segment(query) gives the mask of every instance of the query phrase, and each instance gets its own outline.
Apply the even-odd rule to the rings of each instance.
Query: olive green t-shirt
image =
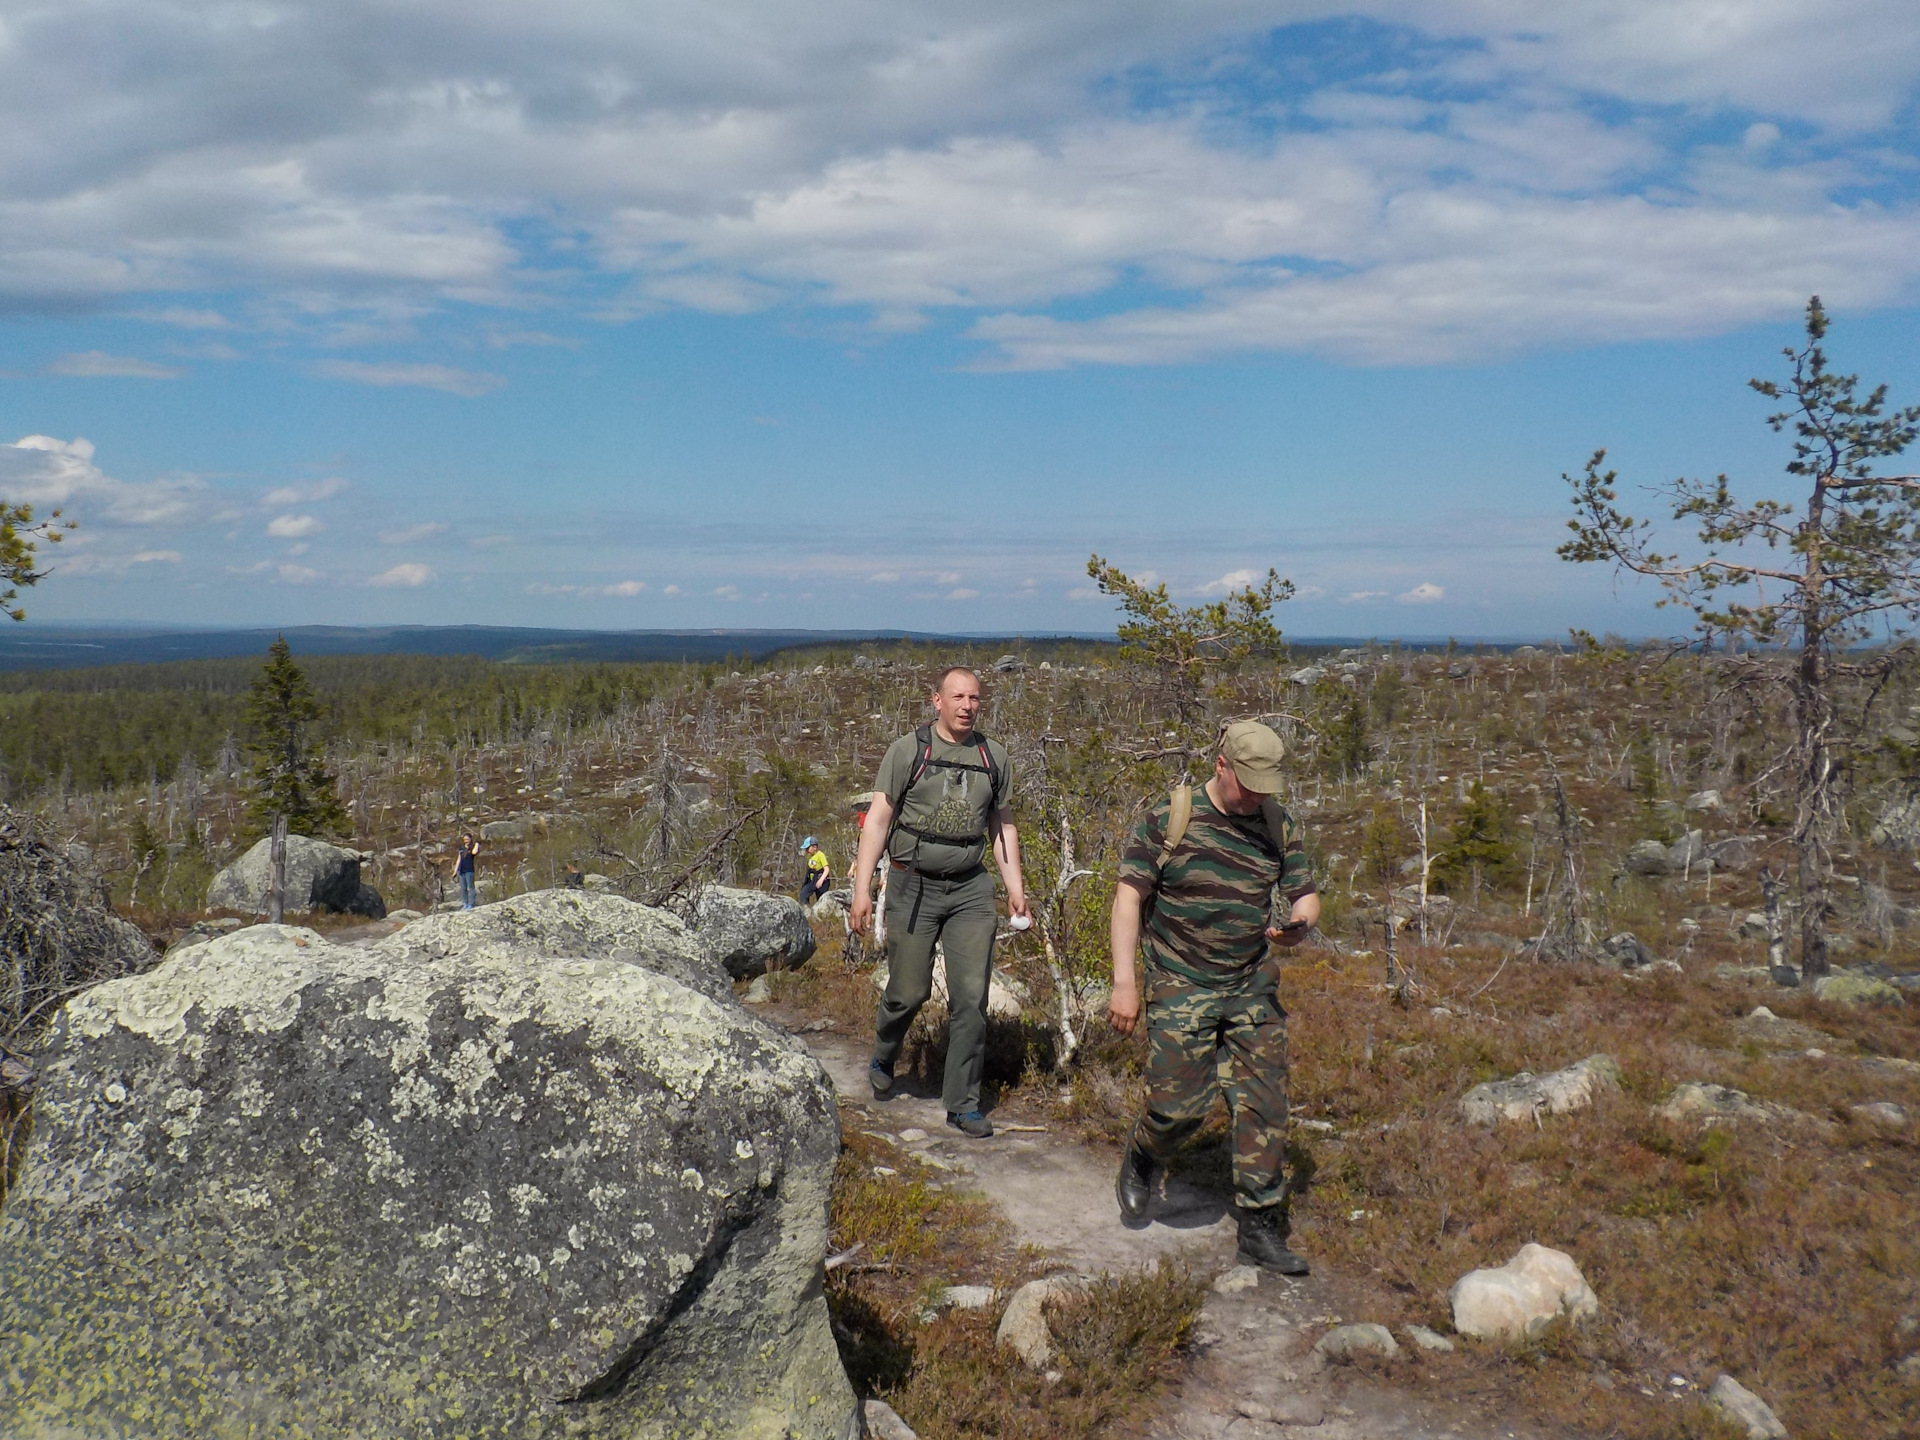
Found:
[[[1119,878],[1152,889],[1155,899],[1143,936],[1149,963],[1203,984],[1223,986],[1245,975],[1266,956],[1272,894],[1276,888],[1292,902],[1316,889],[1297,823],[1282,810],[1283,848],[1277,848],[1263,814],[1231,815],[1215,807],[1204,786],[1194,786],[1188,830],[1162,870],[1157,864],[1167,831],[1171,799],[1164,794],[1140,822],[1122,855]]]
[[[1005,747],[980,735],[965,745],[948,744],[933,731],[931,760],[946,764],[930,764],[897,806],[898,815],[889,857],[935,877],[969,871],[985,861],[991,813],[1008,805],[1012,790],[1012,767]],[[913,770],[919,750],[917,735],[911,732],[895,741],[885,753],[876,782],[876,791],[891,798],[899,796]],[[995,790],[980,751],[984,743],[1000,779]]]

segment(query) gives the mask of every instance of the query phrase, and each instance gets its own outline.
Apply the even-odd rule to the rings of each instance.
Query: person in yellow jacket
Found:
[[[831,883],[831,873],[828,859],[820,848],[815,837],[809,836],[803,841],[802,852],[806,859],[806,875],[798,897],[803,905],[810,906],[828,891]]]

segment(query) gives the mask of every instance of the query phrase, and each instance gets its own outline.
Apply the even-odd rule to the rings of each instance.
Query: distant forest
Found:
[[[184,763],[230,774],[238,767],[246,691],[260,671],[260,656],[0,673],[0,799],[62,788],[78,793],[170,781]],[[708,683],[736,668],[750,672],[850,660],[855,648],[845,644],[796,650],[755,662],[739,656],[708,662],[525,664],[458,656],[375,654],[298,656],[325,707],[324,742],[355,747],[398,742],[485,745],[521,739],[538,730],[566,731],[672,689]],[[894,642],[860,647],[878,656],[991,663],[994,654],[953,645]],[[1033,659],[1111,653],[1111,646],[1069,641],[1022,645]]]

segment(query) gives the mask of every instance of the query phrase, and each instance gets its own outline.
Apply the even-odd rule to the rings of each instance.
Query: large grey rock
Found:
[[[694,897],[691,914],[693,932],[717,961],[736,979],[754,977],[769,970],[796,969],[814,954],[817,942],[805,911],[795,898],[763,892],[713,885],[701,888]]]
[[[842,1440],[858,1433],[856,1402],[836,1352],[819,1283],[838,1133],[832,1087],[795,1041],[641,963],[549,954],[555,931],[534,921],[542,942],[513,948],[491,933],[440,956],[413,946],[335,947],[309,930],[260,925],[188,950],[143,977],[105,983],[68,1004],[46,1050],[32,1152],[0,1226],[0,1432],[13,1440],[156,1435],[293,1440],[658,1440],[687,1435]]]
[[[1669,857],[1669,847],[1659,840],[1650,839],[1637,842],[1629,848],[1624,862],[1627,872],[1652,877],[1666,876],[1673,873]]]
[[[1920,850],[1920,795],[1900,795],[1889,801],[1882,809],[1870,831],[1869,842],[1873,847],[1901,851]]]
[[[1681,1082],[1652,1113],[1657,1117],[1675,1123],[1696,1123],[1715,1124],[1740,1120],[1767,1122],[1786,1114],[1783,1110],[1767,1104],[1755,1102],[1743,1091],[1707,1082]]]
[[[1903,992],[1888,980],[1856,973],[1834,972],[1813,982],[1812,990],[1815,997],[1824,1001],[1852,1006],[1865,1005],[1904,1005]]]
[[[305,913],[319,908],[383,919],[386,906],[377,891],[361,882],[359,852],[291,833],[286,840],[284,909],[288,913]],[[206,907],[256,915],[268,912],[271,881],[271,841],[263,838],[240,858],[219,872],[209,886]]]
[[[1456,1282],[1448,1294],[1456,1333],[1497,1341],[1536,1336],[1562,1315],[1577,1323],[1598,1312],[1598,1301],[1573,1259],[1563,1252],[1529,1242],[1505,1266],[1473,1270]]]
[[[115,915],[83,845],[56,846],[42,837],[32,819],[0,806],[0,1034],[19,1046],[28,1042],[53,1015],[57,1002],[77,986],[133,973],[152,965],[160,957],[139,928]]]
[[[1633,932],[1623,931],[1606,938],[1599,948],[1603,957],[1623,970],[1631,970],[1654,964],[1659,958]]]
[[[1706,858],[1716,870],[1731,871],[1742,871],[1754,866],[1758,857],[1758,850],[1754,842],[1746,837],[1735,836],[1716,841],[1706,847]]]
[[[1616,1060],[1604,1054],[1596,1054],[1550,1074],[1539,1076],[1524,1071],[1507,1080],[1487,1082],[1472,1087],[1459,1102],[1460,1113],[1470,1122],[1485,1124],[1538,1119],[1542,1113],[1561,1114],[1590,1106],[1596,1093],[1618,1088],[1622,1074]]]
[[[645,906],[616,895],[567,888],[530,892],[472,910],[446,910],[408,925],[379,944],[380,952],[410,959],[434,959],[480,952],[603,958],[644,967],[714,999],[731,996],[730,978],[680,919],[664,909]]]

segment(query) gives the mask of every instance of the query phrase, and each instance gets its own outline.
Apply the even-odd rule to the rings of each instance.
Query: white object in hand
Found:
[[[1026,915],[1012,915],[1008,922],[1009,929],[1016,932],[1023,931],[1029,928],[1032,922],[1030,917]]]

